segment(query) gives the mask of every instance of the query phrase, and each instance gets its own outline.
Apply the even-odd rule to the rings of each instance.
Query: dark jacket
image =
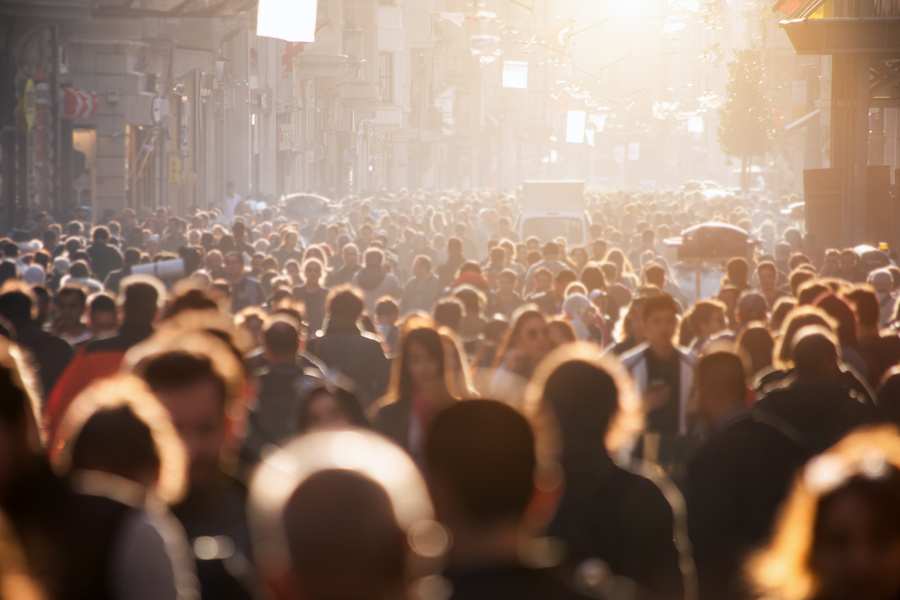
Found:
[[[465,259],[462,254],[456,253],[454,254],[450,254],[445,262],[437,267],[437,274],[441,289],[445,288],[453,282],[457,275],[459,269],[465,261]]]
[[[118,249],[103,242],[94,242],[91,246],[87,248],[87,252],[91,259],[91,270],[99,281],[104,281],[111,271],[122,268],[123,264],[123,259],[121,254]]]
[[[873,407],[858,400],[843,386],[817,381],[809,381],[798,379],[786,387],[770,391],[755,404],[759,409],[783,421],[798,432],[803,447],[811,455],[821,453],[839,440],[856,427],[875,420],[875,411]]]
[[[329,274],[326,279],[326,285],[329,287],[333,287],[351,283],[355,274],[362,268],[358,265],[350,266],[345,265]]]
[[[131,266],[126,266],[120,269],[110,272],[105,279],[104,284],[105,289],[118,294],[121,282],[125,278],[131,275]]]
[[[53,389],[65,370],[73,356],[73,351],[70,345],[64,340],[42,329],[33,321],[26,322],[14,322],[17,343],[31,354],[42,388],[43,407],[45,406]]]
[[[596,596],[587,596],[573,590],[566,583],[561,572],[554,568],[530,568],[519,565],[512,565],[505,567],[501,566],[463,572],[449,572],[445,575],[452,587],[452,593],[449,600],[497,600],[501,599],[520,600],[586,600]]]
[[[375,306],[377,302],[381,297],[386,295],[398,299],[402,296],[403,290],[400,284],[394,275],[381,268],[372,268],[366,267],[356,273],[353,279],[353,284],[363,292],[366,309],[370,314],[374,314]]]
[[[566,483],[565,493],[556,515],[548,530],[549,535],[560,538],[568,544],[571,560],[575,565],[592,558],[599,558],[607,564],[614,574],[630,578],[653,593],[655,598],[682,599],[686,590],[679,551],[675,540],[683,541],[683,531],[676,530],[676,521],[672,506],[660,487],[648,478],[620,467],[603,451],[588,452],[583,457],[563,461]]]
[[[309,340],[307,350],[324,363],[332,371],[343,374],[355,382],[360,401],[366,407],[386,392],[390,374],[390,362],[384,353],[383,347],[375,337],[368,333],[361,332],[355,323],[340,319],[331,319],[323,335]]]
[[[297,364],[268,366],[257,372],[259,387],[256,404],[248,415],[246,436],[244,445],[246,457],[253,462],[258,461],[262,456],[262,449],[268,445],[280,445],[297,430],[298,418],[298,397],[300,390],[308,376],[303,367]]]
[[[759,411],[753,413],[748,409],[739,409],[719,422],[712,434],[698,450],[688,467],[686,493],[688,525],[698,577],[700,600],[724,600],[746,591],[740,589],[741,568],[747,553],[765,540],[771,529],[776,510],[787,494],[795,473],[808,457],[796,439],[796,433]]]

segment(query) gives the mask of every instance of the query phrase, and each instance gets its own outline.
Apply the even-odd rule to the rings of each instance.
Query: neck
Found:
[[[517,523],[512,522],[488,527],[478,526],[472,524],[452,528],[453,538],[453,543],[448,557],[451,568],[459,570],[475,570],[489,566],[512,565],[520,562],[520,551],[522,536]]]
[[[664,360],[670,358],[675,351],[674,346],[670,343],[650,343],[649,347],[654,354],[659,358]]]

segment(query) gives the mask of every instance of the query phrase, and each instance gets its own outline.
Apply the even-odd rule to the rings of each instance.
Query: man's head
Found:
[[[545,260],[554,260],[559,258],[560,252],[559,246],[553,242],[549,242],[545,244],[542,250],[542,255]]]
[[[452,530],[490,528],[500,525],[520,525],[535,492],[535,474],[537,463],[534,434],[528,421],[517,411],[505,404],[490,400],[473,400],[454,404],[436,416],[427,435],[424,450],[424,464],[438,519],[447,524]]]
[[[801,328],[794,337],[792,354],[795,367],[798,378],[814,381],[837,383],[841,380],[842,373],[839,346],[836,338],[832,332],[821,326],[812,325]]]
[[[83,317],[87,300],[87,296],[83,288],[74,286],[64,286],[57,294],[56,304],[57,316],[63,328],[69,328],[80,322]]]
[[[747,291],[741,295],[737,307],[737,317],[742,326],[754,321],[759,321],[766,322],[768,306],[764,296],[759,293]]]
[[[359,292],[351,287],[340,287],[332,290],[327,303],[329,316],[333,319],[347,320],[355,323],[360,317],[364,308],[364,302]]]
[[[226,439],[227,420],[226,415],[228,405],[231,398],[225,374],[220,371],[222,365],[208,354],[180,349],[174,349],[152,354],[140,361],[134,370],[147,384],[169,413],[172,421],[188,452],[190,486],[194,489],[204,487],[217,472],[221,453]],[[216,341],[212,336],[208,336],[211,341]]]
[[[761,290],[765,292],[770,292],[774,290],[776,286],[778,278],[778,274],[776,266],[773,262],[765,261],[758,264],[756,270],[757,276]]]
[[[122,281],[120,299],[124,322],[150,324],[155,320],[161,301],[164,297],[161,291],[161,284],[153,279],[140,276],[131,276]]]
[[[103,226],[95,227],[92,233],[92,240],[95,242],[99,242],[106,243],[110,239],[110,235],[108,229]]]
[[[549,291],[552,287],[553,283],[553,276],[551,271],[545,267],[541,267],[535,271],[534,278],[535,289],[533,290],[537,293]]]
[[[301,326],[290,318],[285,316],[276,316],[264,325],[262,338],[266,357],[271,364],[296,364],[296,352],[301,348]]]
[[[378,248],[369,248],[365,254],[365,267],[369,269],[378,269],[382,268],[384,260],[384,252]]]
[[[89,298],[88,303],[89,307],[88,314],[89,326],[91,333],[95,336],[113,332],[118,328],[118,312],[116,306],[115,299],[106,293],[96,293]]]
[[[425,485],[417,467],[403,450],[380,436],[366,431],[327,431],[307,434],[290,442],[261,464],[251,480],[249,510],[251,534],[256,553],[256,565],[261,579],[277,600],[365,600],[373,598],[406,598],[406,583],[423,573],[415,573],[412,550],[420,545],[410,541],[423,538],[413,531],[438,532]],[[446,546],[429,544],[428,555],[441,554]]]
[[[243,254],[237,251],[233,251],[226,254],[224,260],[224,272],[226,279],[233,282],[241,279],[244,275],[244,259]]]
[[[425,278],[432,272],[432,261],[427,255],[420,255],[416,257],[413,266],[413,273],[416,278]]]
[[[350,267],[356,267],[359,263],[359,250],[355,243],[348,243],[342,248],[341,255],[345,266]]]
[[[651,348],[662,350],[669,349],[673,346],[674,337],[678,327],[677,306],[672,296],[664,293],[658,296],[647,298],[644,304],[642,312],[642,325]]]
[[[747,260],[741,257],[736,257],[729,260],[726,265],[726,272],[729,279],[732,284],[741,287],[745,286],[748,282],[749,268]]]
[[[697,367],[697,404],[701,419],[710,427],[714,426],[719,420],[729,412],[744,405],[747,391],[745,366],[740,356],[730,351],[714,351],[701,357]]]
[[[661,265],[655,264],[650,264],[644,268],[644,275],[647,284],[656,286],[660,289],[665,288],[666,278],[666,274],[665,270]]]

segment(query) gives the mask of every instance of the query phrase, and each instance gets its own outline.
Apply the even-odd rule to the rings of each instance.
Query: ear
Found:
[[[561,468],[555,464],[545,466],[540,466],[536,474],[531,498],[525,512],[525,525],[531,530],[537,533],[543,533],[554,517],[562,497],[564,486],[564,476]]]

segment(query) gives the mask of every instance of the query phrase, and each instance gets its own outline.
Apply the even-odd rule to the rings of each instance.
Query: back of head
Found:
[[[5,288],[0,295],[0,316],[8,320],[13,323],[25,323],[32,319],[33,300],[32,296],[23,289],[17,286],[12,288]]]
[[[435,501],[439,511],[448,502],[455,503],[451,510],[468,522],[479,525],[490,525],[520,518],[531,499],[537,463],[534,434],[526,418],[506,404],[491,400],[472,400],[455,404],[439,413],[432,423],[425,444],[424,459],[433,493],[443,496]]]
[[[298,351],[299,333],[299,327],[289,319],[285,317],[278,317],[271,320],[265,327],[263,333],[263,342],[267,351],[273,355],[279,357],[291,357]]]
[[[334,319],[346,319],[354,322],[358,320],[364,309],[364,303],[359,293],[355,289],[348,287],[340,287],[333,290],[328,301],[328,313]]]
[[[123,311],[123,317],[125,321],[143,323],[152,323],[157,313],[160,300],[160,290],[157,284],[151,280],[136,275],[125,279],[122,284],[122,295],[124,299],[122,303]]]
[[[736,353],[728,351],[714,351],[701,357],[697,366],[697,372],[698,384],[703,393],[719,401],[729,401],[736,404],[743,403],[746,393],[746,374],[743,360]]]
[[[766,321],[768,307],[767,302],[762,294],[755,292],[746,292],[739,298],[737,309],[739,319],[742,324],[746,324],[755,321]]]
[[[406,555],[406,536],[395,520],[391,501],[384,488],[371,479],[355,471],[330,469],[314,473],[298,486],[287,502],[283,517],[292,567],[300,596],[312,600],[362,600],[394,594],[403,587]]]
[[[71,450],[71,469],[98,471],[113,474],[143,484],[148,484],[157,478],[160,465],[160,460],[150,427],[136,415],[130,407],[126,405],[101,409],[88,418],[77,435]]]
[[[793,346],[793,359],[798,377],[820,380],[827,379],[839,366],[840,355],[834,335],[824,327],[816,326],[807,326],[798,331]]]

